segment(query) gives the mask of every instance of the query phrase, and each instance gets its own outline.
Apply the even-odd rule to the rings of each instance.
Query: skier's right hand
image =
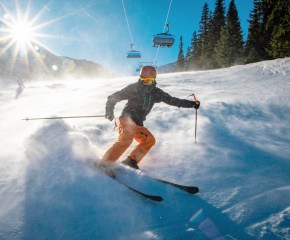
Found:
[[[109,120],[110,121],[112,121],[114,118],[114,113],[106,113],[105,118]]]

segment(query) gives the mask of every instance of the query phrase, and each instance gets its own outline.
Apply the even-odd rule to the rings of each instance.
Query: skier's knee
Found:
[[[150,136],[148,140],[151,146],[154,146],[156,143],[155,137],[154,136]]]

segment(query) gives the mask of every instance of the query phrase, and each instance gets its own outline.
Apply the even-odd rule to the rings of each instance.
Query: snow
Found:
[[[20,119],[40,117],[104,115],[105,104],[108,95],[136,81],[136,77],[89,81],[51,81],[25,82],[22,89],[14,82],[7,80],[0,81],[0,128],[1,134],[0,197],[0,239],[191,239],[290,239],[290,147],[290,128],[289,124],[290,110],[290,59],[286,58],[210,71],[161,74],[157,78],[158,86],[173,96],[186,99],[193,92],[201,103],[198,113],[197,144],[194,144],[195,114],[194,109],[181,109],[161,103],[155,105],[144,125],[156,136],[157,143],[140,164],[141,174],[116,165],[115,170],[118,179],[145,192],[163,197],[165,201],[155,202],[143,198],[115,181],[93,170],[91,166],[118,137],[117,131],[113,131],[114,123],[101,118],[25,121]],[[174,187],[155,182],[144,174],[180,184],[198,186],[201,191],[196,195],[191,195]],[[119,115],[125,102],[117,103],[115,115]],[[121,159],[136,145],[135,141]]]

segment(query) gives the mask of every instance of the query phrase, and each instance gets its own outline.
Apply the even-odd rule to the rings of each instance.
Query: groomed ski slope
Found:
[[[164,202],[154,202],[136,194],[113,180],[92,170],[89,166],[95,159],[99,159],[104,152],[117,138],[119,131],[113,131],[114,123],[101,118],[35,121],[23,122],[23,118],[62,116],[103,115],[107,96],[138,80],[136,76],[109,80],[26,82],[23,90],[16,83],[8,80],[0,81],[0,160],[0,239],[167,239],[290,239],[290,98],[290,59],[286,58],[211,71],[164,74],[157,77],[158,86],[175,97],[184,98],[194,93],[202,105],[198,111],[197,144],[194,144],[194,109],[181,109],[164,104],[155,105],[145,124],[156,137],[157,143],[140,164],[143,174],[181,184],[198,186],[201,192],[196,195],[191,195],[181,190],[148,179],[142,175],[117,166],[116,172],[124,182],[152,194],[164,197]],[[117,103],[115,115],[119,115],[125,102]]]

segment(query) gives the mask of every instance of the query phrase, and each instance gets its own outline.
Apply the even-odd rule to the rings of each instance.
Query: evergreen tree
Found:
[[[179,50],[177,62],[177,70],[178,72],[186,70],[185,69],[185,60],[183,46],[183,39],[181,35],[180,39]]]
[[[220,67],[228,67],[236,63],[242,63],[242,54],[244,50],[244,44],[241,25],[240,26],[240,21],[238,16],[238,12],[234,0],[231,0],[227,14],[226,22],[226,26],[222,28],[221,37],[215,49],[216,55],[217,60]]]
[[[231,53],[229,48],[230,42],[230,37],[229,32],[227,29],[227,27],[222,27],[221,33],[221,37],[216,47],[215,48],[215,56],[219,67],[227,67],[231,65],[231,60],[230,62],[231,57]]]
[[[188,70],[191,70],[193,67],[193,63],[192,65],[194,58],[194,51],[196,39],[197,38],[196,31],[194,31],[194,33],[192,35],[190,46],[190,54],[188,60]]]
[[[187,49],[185,57],[185,70],[188,71],[189,69],[189,61],[191,54],[192,54],[191,49],[190,47],[187,47]]]
[[[195,30],[192,36],[191,43],[191,53],[188,60],[188,70],[198,70],[199,66],[199,61],[201,53],[201,50],[198,37],[196,33],[196,31]]]
[[[266,30],[271,31],[271,39],[268,47],[266,50],[271,57],[276,58],[290,56],[290,4],[289,0],[280,0],[276,1],[270,0],[265,0],[269,4],[274,4],[273,9],[266,25]]]
[[[225,27],[226,23],[225,10],[225,0],[216,0],[215,6],[215,10],[213,14],[211,25],[211,34],[210,32],[211,38],[211,48],[214,49],[218,43],[218,42],[220,39],[220,38],[222,27]],[[215,57],[213,54],[212,59],[212,61],[213,67],[217,67],[218,65],[216,61],[215,62]]]
[[[226,25],[225,8],[224,4],[225,6],[224,0],[216,0],[215,6],[216,4],[215,10],[213,16],[213,22],[214,36],[216,39],[216,43],[220,38],[221,28],[225,26]]]
[[[261,38],[262,34],[260,24],[261,21],[260,16],[261,15],[259,10],[258,5],[259,0],[254,0],[254,9],[251,11],[250,16],[250,20],[248,20],[249,24],[248,34],[247,38],[246,45],[245,53],[247,58],[247,62],[256,62],[260,60],[260,58],[258,52],[258,44]]]
[[[250,23],[247,40],[246,47],[247,62],[255,62],[263,60],[272,59],[269,55],[266,50],[270,46],[270,42],[271,34],[273,30],[270,28],[266,28],[267,23],[275,5],[274,3],[268,2],[265,0],[254,0],[254,7],[253,11],[251,11],[249,23]]]
[[[201,52],[200,57],[200,61],[199,63],[201,67],[201,69],[208,69],[209,65],[208,67],[209,57],[210,55],[208,51],[210,42],[209,36],[210,18],[209,11],[209,7],[207,3],[205,3],[205,4],[202,11],[201,20],[199,24],[199,36],[198,34],[200,48]]]
[[[213,31],[213,14],[211,11],[209,14],[209,23],[208,42],[207,46],[208,58],[208,65],[210,69],[216,67],[215,52],[214,50],[215,48],[216,43],[214,42]]]

